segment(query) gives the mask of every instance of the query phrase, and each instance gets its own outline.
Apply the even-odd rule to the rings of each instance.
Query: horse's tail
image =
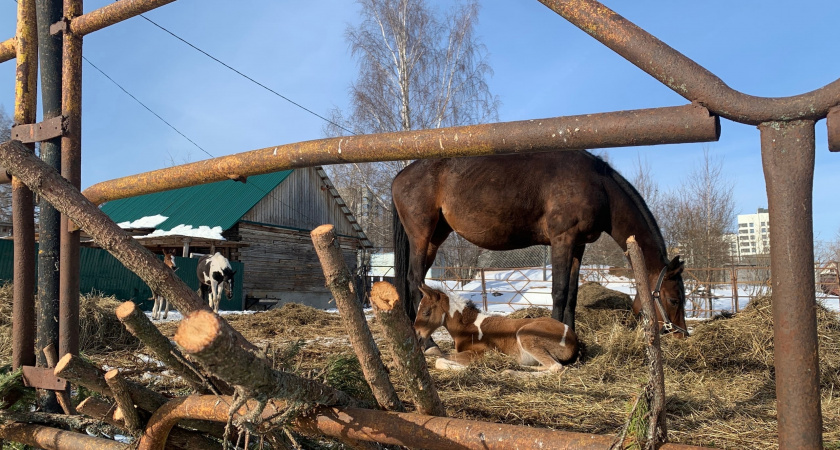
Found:
[[[408,236],[400,219],[393,201],[390,206],[393,212],[393,236],[394,254],[395,286],[399,297],[403,302],[409,317],[413,321],[416,315],[411,295],[408,278],[409,264],[409,254],[410,250]]]

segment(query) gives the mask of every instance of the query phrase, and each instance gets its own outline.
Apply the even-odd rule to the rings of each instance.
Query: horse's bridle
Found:
[[[653,291],[652,292],[652,296],[654,300],[654,303],[657,307],[662,317],[663,323],[662,329],[660,330],[662,334],[670,333],[675,331],[683,333],[687,338],[689,335],[689,331],[673,323],[669,318],[662,303],[660,291],[667,269],[667,264],[660,272],[657,282]]]

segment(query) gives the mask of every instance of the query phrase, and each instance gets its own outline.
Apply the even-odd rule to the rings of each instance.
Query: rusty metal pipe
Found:
[[[418,448],[449,450],[456,449],[526,449],[537,448],[601,450],[610,446],[614,437],[466,420],[407,413],[399,413],[348,407],[321,407],[295,420],[293,426],[302,432],[360,441],[368,441]],[[232,397],[208,396],[190,396],[171,400],[156,411],[150,419],[139,444],[138,450],[163,449],[170,429],[180,420],[188,418],[218,422],[227,422]],[[275,415],[285,410],[286,402],[271,399],[262,413],[264,419]],[[245,416],[256,407],[256,401],[250,401],[237,412],[237,417]],[[659,449],[668,450],[684,450],[701,448],[677,444],[665,444]]]
[[[34,196],[28,187],[15,177],[12,181],[13,229],[14,241],[13,304],[13,325],[12,365],[16,368],[23,365],[34,366],[36,361],[35,354],[35,261]],[[34,123],[36,118],[38,57],[38,45],[36,7],[35,0],[18,0],[16,39],[17,46],[14,123],[18,125]],[[34,144],[28,144],[26,148],[34,154]]]
[[[13,37],[6,40],[0,42],[0,63],[10,60],[15,58],[16,52],[16,37]]]
[[[61,107],[62,115],[68,117],[68,133],[61,138],[61,175],[79,190],[81,185],[81,100],[82,78],[82,36],[64,32],[63,41],[62,89]],[[60,242],[59,305],[59,358],[68,353],[79,354],[79,322],[80,232],[71,228],[67,215],[61,215]],[[82,14],[83,10],[82,0],[64,0],[64,17],[70,20]]]
[[[737,122],[757,125],[766,121],[806,119],[817,120],[825,117],[830,108],[840,103],[840,79],[814,91],[791,97],[770,98],[747,95],[729,87],[718,77],[703,67],[605,6],[595,0],[539,0],[546,6],[685,98],[705,106],[713,113]]]
[[[814,261],[812,196],[815,159],[815,134],[814,121],[766,122],[760,126],[762,155],[769,206],[769,216],[772,227],[770,251],[772,280],[772,308],[774,324],[774,355],[779,441],[779,449],[822,449],[822,426],[815,290],[813,281]]]
[[[696,105],[681,106],[488,124],[323,139],[276,146],[139,174],[96,184],[85,190],[84,194],[96,205],[107,201],[229,179],[317,165],[426,158],[473,156],[548,151],[710,141],[718,140],[720,134],[719,119],[710,115],[706,109]]]
[[[128,444],[78,433],[40,425],[17,423],[11,423],[0,426],[0,438],[11,441],[25,444],[37,448],[48,450],[125,450],[129,448]]]
[[[74,34],[82,36],[136,16],[175,1],[176,0],[121,0],[121,1],[113,3],[86,14],[73,18],[70,24],[70,31]]]
[[[829,150],[833,152],[840,152],[840,105],[831,109],[828,113],[826,123],[827,127],[828,145]]]

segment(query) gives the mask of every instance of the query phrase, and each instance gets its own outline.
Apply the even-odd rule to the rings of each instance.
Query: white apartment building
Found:
[[[757,214],[745,214],[737,216],[738,223],[737,236],[737,256],[748,256],[769,254],[770,248],[770,244],[769,235],[770,231],[768,210],[764,208],[758,208]]]

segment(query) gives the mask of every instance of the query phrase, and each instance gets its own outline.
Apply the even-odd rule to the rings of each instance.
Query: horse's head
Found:
[[[653,294],[657,319],[663,333],[671,333],[679,339],[688,336],[685,319],[685,292],[681,274],[684,268],[684,264],[677,255],[658,273],[649,273],[649,281]],[[637,293],[633,306],[633,310],[636,315],[641,311],[641,300]],[[663,318],[663,311],[667,317]]]
[[[227,298],[228,300],[232,299],[233,295],[233,290],[235,275],[236,271],[226,267],[223,271],[224,273],[224,286]]]
[[[171,251],[164,250],[163,254],[164,256],[163,261],[168,267],[174,271],[177,267],[174,258],[175,252],[173,251],[169,252]]]
[[[437,290],[431,288],[425,285],[421,285],[420,290],[423,295],[419,305],[416,318],[414,324],[414,328],[418,337],[424,340],[429,338],[434,331],[443,325],[449,310],[449,299],[445,294]]]

